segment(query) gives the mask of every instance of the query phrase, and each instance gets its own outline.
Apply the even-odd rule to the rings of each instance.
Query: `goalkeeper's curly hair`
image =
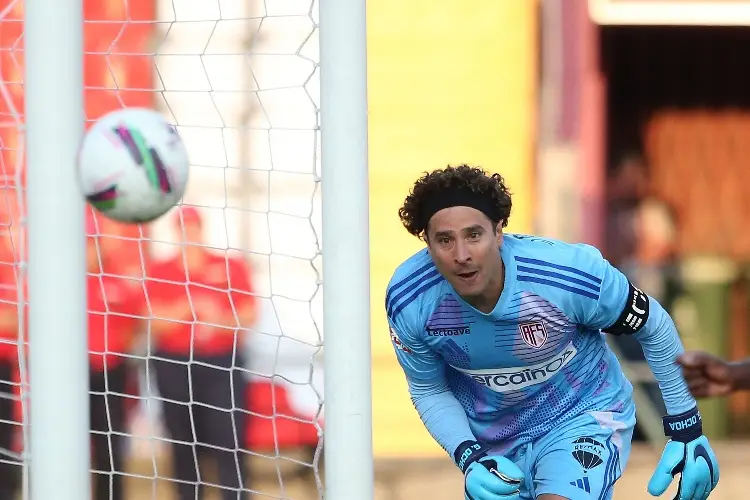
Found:
[[[502,227],[506,227],[511,213],[512,203],[511,194],[501,174],[489,174],[481,168],[463,164],[455,167],[449,165],[443,169],[438,169],[423,175],[415,183],[399,211],[399,216],[403,225],[410,234],[425,239],[426,224],[425,217],[425,201],[433,197],[438,196],[447,189],[468,189],[480,197],[486,197],[489,204],[493,209],[494,217],[490,217],[495,224],[501,223]]]

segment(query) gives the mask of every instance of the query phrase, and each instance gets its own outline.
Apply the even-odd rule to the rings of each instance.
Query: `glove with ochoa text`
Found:
[[[455,462],[465,475],[465,500],[518,500],[520,496],[520,487],[525,475],[513,462],[502,456],[488,456],[487,452],[489,448],[473,441],[464,441],[456,450],[454,454]]]
[[[719,478],[719,466],[715,455],[702,431],[702,420],[697,407],[682,414],[664,417],[663,421],[665,434],[670,438],[648,486],[649,493],[654,496],[659,496],[665,492],[671,483],[675,475],[680,474],[679,488],[674,500],[705,500],[717,485]]]

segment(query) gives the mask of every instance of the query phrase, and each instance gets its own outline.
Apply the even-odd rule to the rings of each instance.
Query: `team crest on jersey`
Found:
[[[537,349],[543,347],[546,343],[548,336],[545,324],[541,321],[536,322],[527,322],[519,324],[518,329],[524,342],[529,346]]]

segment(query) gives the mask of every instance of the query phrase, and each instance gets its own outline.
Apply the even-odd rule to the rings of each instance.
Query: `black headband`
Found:
[[[424,203],[419,226],[422,232],[426,231],[430,219],[440,210],[456,206],[464,206],[473,208],[483,213],[491,220],[496,223],[501,221],[496,208],[489,197],[478,194],[470,189],[463,187],[451,187],[433,194],[424,201]]]

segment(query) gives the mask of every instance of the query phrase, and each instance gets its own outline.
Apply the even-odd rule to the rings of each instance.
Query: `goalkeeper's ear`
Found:
[[[498,248],[501,248],[503,243],[503,235],[504,237],[503,229],[507,223],[504,219],[498,222],[492,227],[496,236],[496,240]]]

